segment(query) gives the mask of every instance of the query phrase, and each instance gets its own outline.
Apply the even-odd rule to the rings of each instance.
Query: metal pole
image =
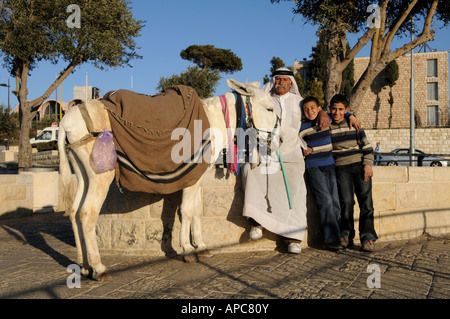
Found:
[[[415,100],[415,96],[414,67],[414,58],[413,54],[414,52],[414,48],[412,48],[411,53],[411,67],[410,90],[410,151],[410,166],[416,166],[415,163],[413,154],[415,153]],[[411,26],[411,43],[414,39],[414,20],[412,17],[411,21],[412,25]]]
[[[8,76],[8,109],[10,109],[10,79]]]

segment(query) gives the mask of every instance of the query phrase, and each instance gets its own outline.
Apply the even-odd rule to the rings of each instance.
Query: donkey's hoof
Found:
[[[198,262],[198,258],[196,254],[193,252],[185,255],[183,255],[183,260],[187,263],[194,263]]]
[[[81,274],[82,275],[86,277],[92,277],[93,270],[91,269],[93,268],[88,268],[82,267],[80,272]]]
[[[203,249],[198,251],[197,252],[199,259],[200,257],[204,258],[202,257],[209,258],[214,256],[214,254],[212,252],[207,249]]]
[[[108,281],[112,278],[111,277],[108,272],[105,272],[97,276],[94,276],[91,278],[97,281],[102,282]]]

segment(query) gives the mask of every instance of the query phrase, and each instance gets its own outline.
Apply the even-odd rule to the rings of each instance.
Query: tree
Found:
[[[430,28],[435,12],[438,19],[447,25],[450,13],[450,6],[447,1],[405,0],[379,0],[377,7],[372,5],[373,0],[364,0],[356,2],[351,0],[295,0],[293,12],[301,15],[314,24],[320,25],[319,32],[323,32],[327,40],[327,70],[325,99],[327,103],[334,94],[340,91],[343,71],[362,48],[372,40],[370,61],[364,73],[353,88],[350,98],[350,105],[353,112],[357,112],[365,93],[376,76],[385,68],[388,63],[411,50],[417,46],[434,39],[434,32]],[[391,49],[391,45],[394,38],[410,30],[411,25],[410,21],[414,17],[423,23],[421,34],[414,40],[393,51]],[[347,32],[357,33],[364,29],[365,31],[348,53],[345,47]],[[369,9],[373,10],[371,16],[365,11]],[[282,0],[271,0],[273,4]]]
[[[285,63],[284,62],[280,57],[277,57],[273,56],[269,63],[271,66],[270,71],[270,75],[265,75],[263,82],[265,84],[269,82],[272,76],[272,75],[277,69],[285,67]]]
[[[161,77],[156,89],[160,91],[167,87],[175,85],[185,85],[193,87],[196,91],[199,97],[203,99],[206,98],[211,97],[215,90],[221,77],[218,70],[213,70],[206,68],[201,69],[197,66],[192,67],[188,67],[187,71],[183,72],[179,75],[173,75],[169,78]]]
[[[285,67],[292,70],[294,73],[294,78],[298,87],[300,94],[304,95],[305,91],[305,81],[299,74],[295,72],[295,70],[294,66],[288,67],[286,67],[284,61],[279,57],[272,57],[271,61],[269,63],[271,66],[270,71],[270,75],[265,75],[263,79],[263,84],[264,84],[268,83],[271,79],[273,74],[277,69]]]
[[[319,39],[316,44],[316,46],[312,48],[311,61],[311,76],[314,80],[307,82],[307,90],[311,89],[311,86],[316,84],[315,81],[316,80],[322,83],[322,95],[326,90],[326,82],[327,76],[326,72],[327,68],[327,40],[324,32],[319,32]],[[342,73],[342,82],[339,93],[347,96],[351,96],[352,89],[355,83],[354,78],[354,61],[353,58],[346,67]],[[350,46],[347,42],[345,52],[350,52]],[[322,104],[325,109],[326,105]]]
[[[134,38],[138,36],[143,22],[133,18],[127,0],[105,0],[99,1],[77,0],[77,6],[71,5],[73,0],[0,0],[0,49],[4,60],[4,64],[16,81],[16,95],[19,101],[20,132],[19,147],[19,167],[30,167],[32,163],[29,136],[30,124],[39,107],[66,78],[81,64],[91,62],[99,69],[128,65],[131,59],[140,58],[136,51],[136,46]],[[31,73],[40,61],[49,61],[56,64],[60,61],[65,62],[65,67],[56,80],[51,80],[48,89],[40,96],[29,102],[28,97],[28,81]]]
[[[316,98],[319,102],[320,106],[323,106],[324,104],[324,98],[323,87],[323,83],[316,78],[315,77],[311,84],[309,90],[307,94],[307,96],[312,96]]]
[[[208,68],[222,72],[229,73],[233,73],[242,70],[242,63],[241,59],[234,54],[231,50],[215,48],[213,45],[192,45],[185,49],[181,51],[180,55],[182,59],[191,61],[196,64],[201,68]]]
[[[6,107],[2,105],[0,108],[0,139],[6,144],[6,149],[9,150],[10,141],[18,137],[18,131],[19,127],[17,118],[11,113],[10,107]]]

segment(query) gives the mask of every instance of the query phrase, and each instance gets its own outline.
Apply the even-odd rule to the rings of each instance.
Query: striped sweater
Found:
[[[333,155],[336,166],[348,165],[353,163],[362,162],[363,165],[372,165],[374,158],[373,149],[369,141],[366,136],[365,132],[362,128],[358,131],[354,128],[349,128],[347,121],[344,121],[337,123],[333,121],[330,125],[331,138],[333,147]]]
[[[318,129],[315,125],[315,121],[304,120],[301,126],[299,136],[301,138],[306,142],[307,146],[312,149],[312,153],[305,157],[305,161],[306,169],[316,167],[320,167],[334,165],[332,153],[333,148],[331,142],[330,132],[329,128],[322,130]]]

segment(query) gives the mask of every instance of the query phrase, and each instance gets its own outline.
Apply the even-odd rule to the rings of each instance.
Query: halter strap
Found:
[[[231,135],[232,131],[230,127],[229,112],[227,105],[227,100],[225,95],[220,96],[220,100],[225,119],[226,125],[226,130],[228,142],[228,147],[226,160],[226,164],[229,173],[233,174],[237,174],[238,170],[237,156],[236,151],[237,151],[232,134]]]

